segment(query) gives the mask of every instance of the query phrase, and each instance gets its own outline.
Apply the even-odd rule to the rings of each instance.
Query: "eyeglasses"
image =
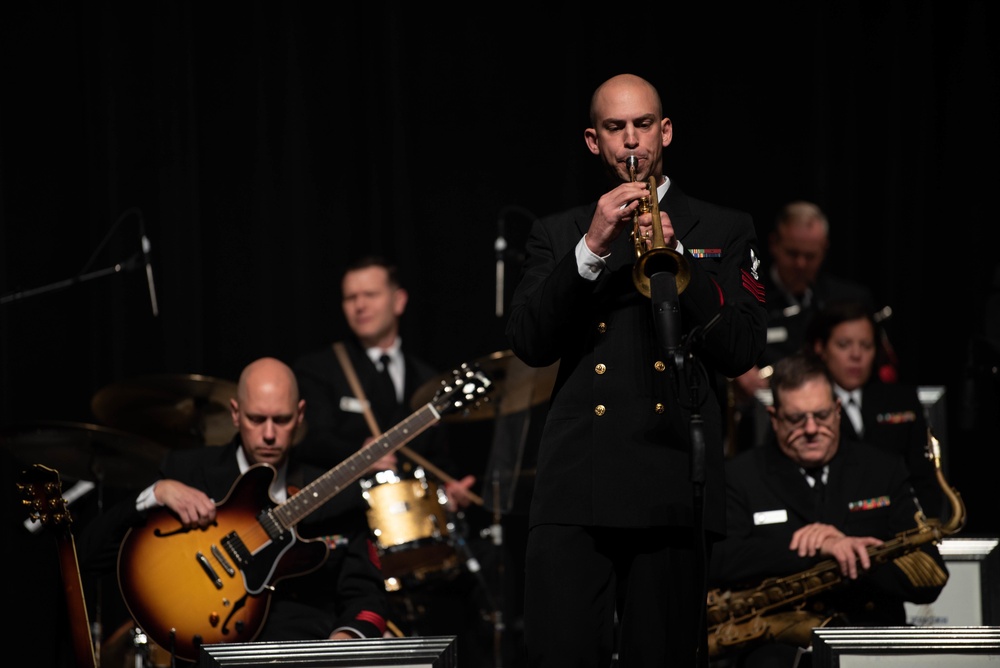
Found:
[[[787,424],[795,428],[803,428],[811,417],[817,424],[829,425],[836,414],[837,407],[835,405],[819,411],[789,414],[778,413],[778,418]]]

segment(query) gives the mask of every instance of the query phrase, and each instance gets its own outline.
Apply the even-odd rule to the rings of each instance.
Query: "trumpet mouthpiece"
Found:
[[[637,170],[638,166],[638,160],[635,155],[631,155],[626,158],[626,164],[628,169],[633,172]]]

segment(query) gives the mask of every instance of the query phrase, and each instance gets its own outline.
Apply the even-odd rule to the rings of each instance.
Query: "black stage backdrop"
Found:
[[[412,291],[403,331],[406,344],[446,372],[455,365],[505,349],[504,317],[496,315],[495,241],[501,229],[508,244],[503,302],[509,300],[530,220],[601,194],[603,178],[582,137],[590,91],[605,77],[625,70],[641,74],[659,86],[676,135],[666,154],[666,171],[688,194],[752,212],[763,244],[778,206],[797,197],[818,202],[832,222],[831,270],[866,282],[894,313],[887,326],[904,382],[946,387],[949,477],[970,504],[969,531],[999,532],[983,456],[997,444],[993,348],[983,345],[999,261],[991,247],[998,176],[997,5],[987,2],[770,3],[734,7],[608,6],[588,15],[570,2],[554,7],[497,5],[446,12],[411,3],[252,3],[7,3],[0,16],[3,103],[0,107],[0,422],[7,428],[45,419],[94,424],[90,400],[108,384],[151,373],[200,374],[234,381],[243,365],[262,354],[288,359],[344,335],[338,279],[349,260],[372,251],[397,260]],[[155,318],[139,253],[142,230],[148,235],[159,310]],[[485,460],[491,438],[486,427],[462,446],[469,457]],[[5,533],[20,533],[21,508],[5,508]],[[4,455],[8,490],[21,465]],[[4,540],[16,561],[21,542]]]

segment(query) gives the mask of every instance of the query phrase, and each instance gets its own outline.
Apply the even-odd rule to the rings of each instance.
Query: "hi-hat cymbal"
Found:
[[[548,400],[553,390],[559,363],[540,368],[530,367],[515,356],[511,350],[496,352],[473,361],[469,366],[479,366],[493,382],[493,388],[487,401],[475,410],[449,414],[444,417],[444,421],[466,421],[490,419],[519,412]],[[415,410],[431,401],[443,383],[450,383],[454,376],[449,372],[426,382],[415,393],[410,404]]]
[[[162,374],[134,378],[109,385],[96,393],[91,402],[92,411],[101,422],[116,428],[144,435],[173,448],[197,447],[204,445],[222,445],[228,443],[236,433],[230,413],[230,399],[236,396],[237,383],[202,375]]]
[[[92,424],[57,421],[43,421],[4,429],[0,436],[0,441],[5,449],[18,459],[29,464],[41,464],[58,471],[61,477],[94,482],[127,489],[142,489],[159,477],[159,466],[168,449],[149,439],[119,430]]]

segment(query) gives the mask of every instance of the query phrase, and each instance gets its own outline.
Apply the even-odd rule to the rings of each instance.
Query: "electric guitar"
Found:
[[[118,578],[122,595],[135,623],[155,642],[181,660],[197,661],[201,645],[252,641],[259,634],[267,613],[275,583],[285,578],[301,575],[319,568],[328,556],[328,546],[320,539],[300,539],[295,528],[302,520],[361,477],[373,462],[396,450],[452,412],[478,408],[494,385],[482,370],[463,364],[427,404],[277,506],[267,493],[277,471],[267,463],[253,466],[237,479],[224,500],[217,504],[215,524],[203,529],[186,529],[172,512],[163,507],[151,510],[145,524],[128,530],[118,553]]]
[[[17,486],[23,496],[22,504],[29,508],[29,518],[40,522],[46,527],[54,527],[59,553],[59,565],[65,591],[75,662],[80,668],[97,668],[97,662],[83,590],[74,538],[69,528],[72,518],[62,494],[61,482],[58,471],[35,463],[31,468],[23,471]]]

